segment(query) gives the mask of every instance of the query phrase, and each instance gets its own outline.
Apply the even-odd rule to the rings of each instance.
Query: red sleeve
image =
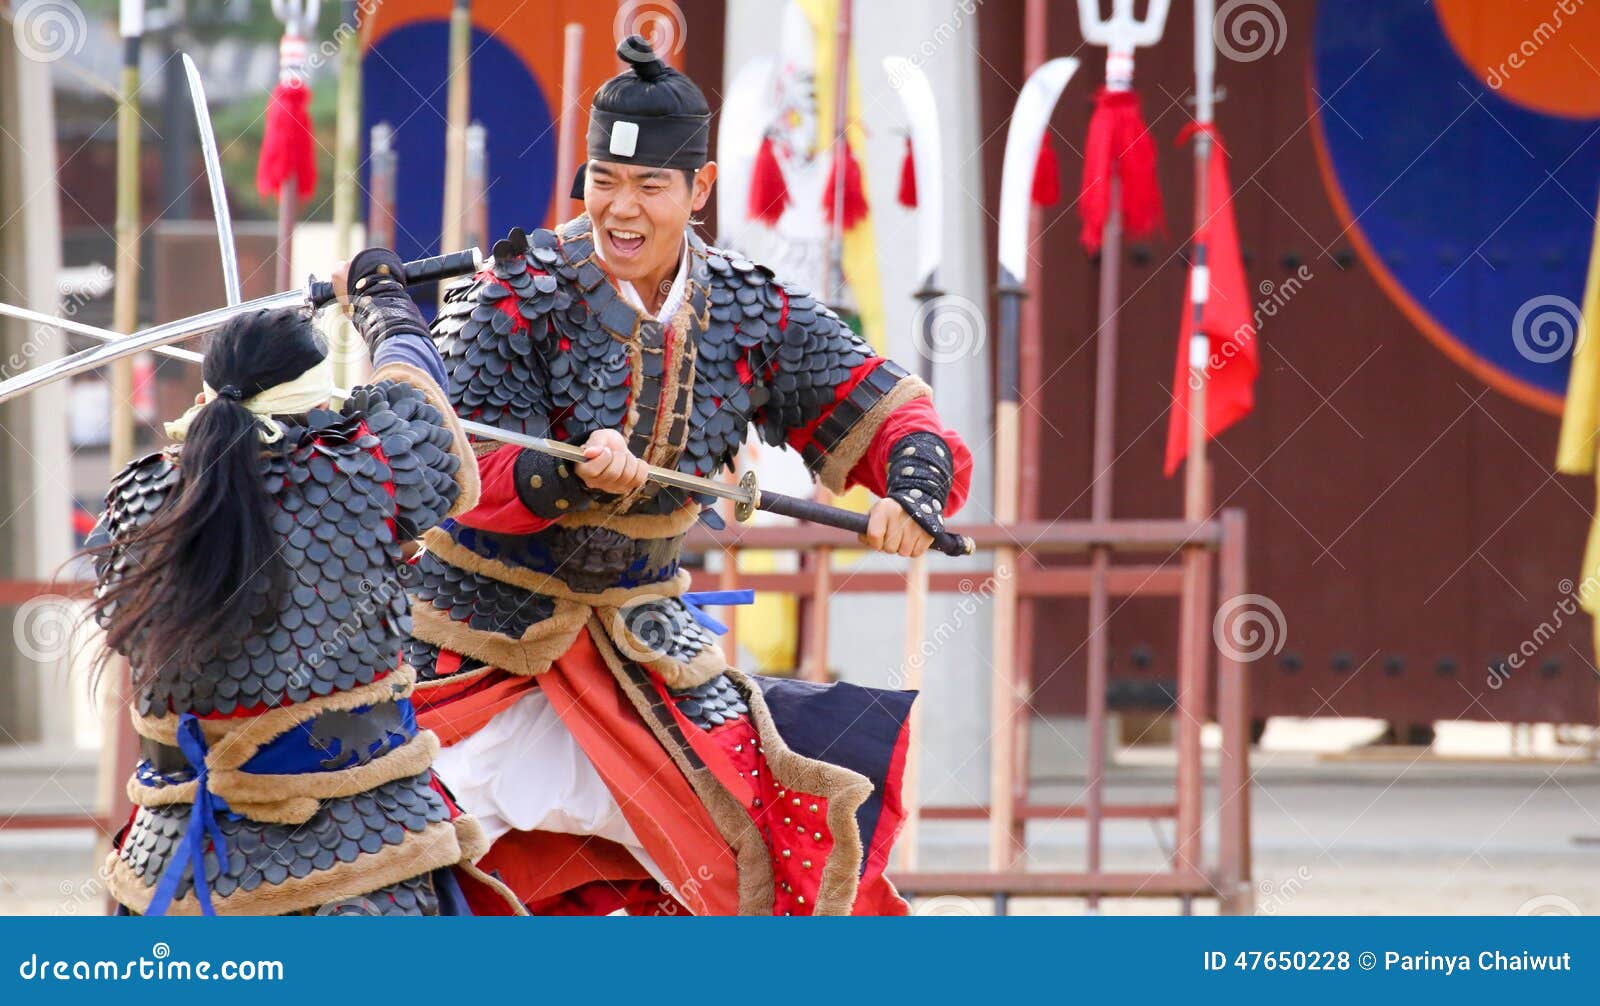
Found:
[[[803,452],[814,438],[816,431],[837,405],[843,402],[862,380],[885,361],[884,357],[872,356],[852,369],[848,378],[836,388],[834,400],[816,416],[813,421],[802,427],[790,429],[787,439],[788,446],[797,452]]]
[[[972,454],[962,438],[955,431],[945,428],[928,396],[911,400],[891,413],[877,431],[867,450],[849,474],[849,482],[864,486],[881,497],[885,493],[890,450],[899,439],[911,433],[926,432],[936,434],[944,440],[951,450],[954,476],[944,515],[951,516],[961,508],[969,494],[973,463]]]
[[[556,520],[535,516],[524,506],[516,490],[514,470],[517,459],[523,448],[504,444],[491,453],[477,458],[481,486],[478,506],[454,519],[459,523],[477,529],[499,533],[526,534],[537,532],[555,524]]]

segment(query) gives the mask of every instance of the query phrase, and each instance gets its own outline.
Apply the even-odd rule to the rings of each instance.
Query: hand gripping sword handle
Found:
[[[760,491],[760,510],[864,535],[868,528],[869,519],[868,515],[813,501],[766,491]],[[975,549],[975,543],[969,537],[945,531],[934,537],[932,548],[946,555],[957,557],[971,554]]]
[[[412,261],[404,264],[407,286],[428,285],[452,278],[473,273],[481,266],[483,259],[480,249],[473,248],[455,252]],[[324,280],[312,280],[309,289],[309,297],[313,306],[320,308],[336,299],[331,282]]]

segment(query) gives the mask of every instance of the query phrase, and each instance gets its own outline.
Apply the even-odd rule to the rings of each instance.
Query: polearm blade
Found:
[[[130,336],[118,336],[116,342],[88,349],[50,362],[4,381],[0,381],[0,404],[35,388],[84,373],[137,353],[162,347],[215,331],[236,316],[252,311],[278,309],[304,305],[318,309],[333,300],[333,292],[328,282],[310,281],[305,289],[281,292],[153,327]],[[405,263],[408,285],[423,285],[475,272],[483,260],[478,248]],[[61,321],[52,320],[46,323],[68,328]]]
[[[867,530],[868,515],[759,489],[753,472],[747,472],[737,485],[650,465],[647,478],[659,484],[733,501],[740,520],[747,520],[754,511],[763,510],[861,534]],[[98,349],[125,352],[149,349],[164,356],[192,363],[204,362],[201,354],[160,343],[129,350],[130,343],[157,332],[153,330],[130,337],[112,331],[0,302],[0,314],[98,339],[106,344]],[[579,464],[586,460],[583,447],[509,431],[468,420],[459,421],[468,435],[530,449]],[[951,556],[969,555],[975,548],[972,539],[946,531],[935,538],[933,548]],[[231,316],[273,298],[263,298],[235,308],[221,308],[210,314]],[[330,397],[343,400],[349,396],[346,390],[333,388]],[[162,328],[191,323],[199,326],[204,315]],[[295,298],[301,294],[274,294],[274,298]],[[169,341],[178,341],[187,336],[179,335]]]
[[[999,265],[1003,271],[1001,282],[1014,281],[1019,287],[1026,276],[1029,199],[1040,146],[1051,115],[1062,91],[1079,66],[1079,60],[1069,57],[1060,57],[1042,64],[1025,82],[1011,116],[1003,160],[998,235]]]
[[[937,104],[929,80],[923,71],[910,60],[902,57],[886,57],[882,63],[891,84],[897,91],[906,110],[908,128],[917,174],[917,194],[918,272],[922,287],[936,288],[942,260],[943,239],[942,148]]]
[[[199,135],[219,243],[223,277],[227,302],[231,306],[240,305],[242,297],[236,246],[217,145],[202,82],[196,64],[187,53],[182,53],[182,60],[187,78]]]

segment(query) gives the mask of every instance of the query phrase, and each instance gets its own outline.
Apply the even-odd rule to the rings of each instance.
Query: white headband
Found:
[[[283,436],[283,427],[269,417],[276,415],[294,415],[306,412],[329,401],[333,390],[333,367],[329,356],[323,359],[294,379],[271,387],[248,399],[241,400],[240,404],[257,417],[262,443],[274,443]],[[204,383],[201,400],[177,419],[165,424],[165,433],[174,441],[184,440],[191,425],[201,409],[218,397],[215,389]]]

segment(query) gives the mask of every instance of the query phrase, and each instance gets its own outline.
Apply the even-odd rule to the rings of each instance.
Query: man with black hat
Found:
[[[479,911],[812,914],[904,913],[906,906],[882,873],[903,813],[898,795],[911,693],[744,675],[727,665],[715,635],[724,630],[698,606],[737,600],[690,593],[679,563],[683,536],[697,520],[719,523],[704,501],[644,479],[647,464],[710,477],[730,465],[752,425],[767,443],[798,450],[818,479],[835,493],[860,483],[880,495],[862,542],[892,555],[919,556],[966,493],[972,461],[964,443],[937,420],[925,384],[872,351],[821,302],[738,254],[707,246],[691,229],[717,178],[707,154],[710,111],[700,90],[633,35],[617,50],[629,68],[599,88],[590,113],[587,161],[574,192],[587,212],[552,231],[512,232],[480,275],[447,293],[435,326],[454,403],[462,417],[585,446],[581,465],[493,442],[479,444],[480,505],[430,533],[416,568],[410,659],[418,671],[417,717],[446,743],[435,769],[495,842],[475,878],[462,878],[467,897]]]

